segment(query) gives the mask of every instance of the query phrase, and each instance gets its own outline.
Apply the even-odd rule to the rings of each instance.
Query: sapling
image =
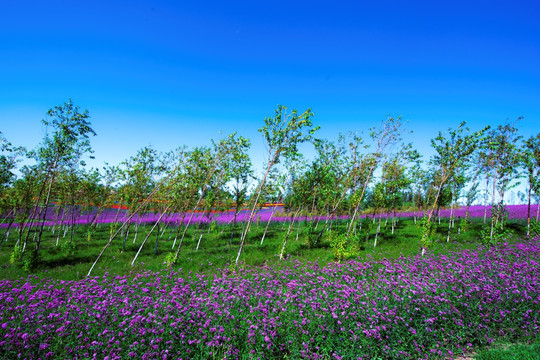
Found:
[[[261,181],[260,185],[257,189],[253,206],[248,217],[245,229],[242,234],[241,240],[235,264],[238,265],[240,257],[258,202],[265,185],[266,180],[273,166],[279,162],[282,156],[289,157],[293,156],[298,152],[297,146],[303,142],[311,140],[313,134],[319,127],[312,128],[311,118],[313,115],[310,108],[299,115],[297,110],[294,110],[288,115],[286,106],[278,105],[274,117],[266,117],[264,120],[265,125],[259,130],[263,135],[266,142],[268,154],[267,167]]]
[[[438,166],[438,176],[434,179],[437,181],[436,190],[436,194],[430,210],[424,218],[423,225],[423,231],[421,239],[421,254],[424,255],[427,249],[431,245],[432,239],[433,229],[431,221],[443,188],[446,184],[450,177],[454,175],[456,171],[466,164],[470,160],[470,156],[478,146],[481,140],[483,135],[490,127],[486,127],[469,135],[469,129],[465,127],[465,122],[462,122],[456,130],[448,129],[448,139],[440,132],[436,138],[431,140],[431,145],[435,149],[436,154],[431,161]]]

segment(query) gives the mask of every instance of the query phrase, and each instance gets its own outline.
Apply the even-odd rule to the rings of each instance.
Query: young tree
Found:
[[[12,185],[12,184],[16,177],[13,171],[15,170],[17,162],[19,157],[25,153],[25,149],[21,147],[14,147],[3,135],[0,130],[0,196],[3,190]]]
[[[360,194],[357,201],[357,204],[351,217],[347,233],[347,237],[349,237],[351,230],[357,216],[360,205],[370,182],[374,171],[385,154],[395,145],[401,142],[403,131],[403,124],[400,117],[396,118],[391,117],[387,117],[386,121],[384,121],[379,129],[371,129],[370,136],[376,145],[375,150],[370,156],[370,161],[367,169],[367,173],[364,177]]]
[[[431,140],[431,145],[435,149],[436,154],[431,161],[437,165],[436,187],[436,191],[432,206],[424,220],[424,228],[421,240],[421,250],[423,256],[431,242],[431,221],[443,189],[449,179],[462,167],[470,160],[470,156],[478,146],[481,140],[483,135],[489,128],[489,126],[479,131],[469,134],[469,128],[465,127],[465,122],[461,122],[456,130],[448,129],[448,139],[440,131],[436,138]]]
[[[417,160],[420,156],[417,151],[410,149],[409,145],[389,158],[389,160],[383,163],[383,176],[382,180],[384,184],[389,203],[389,209],[392,215],[392,234],[394,234],[395,226],[396,208],[402,206],[404,197],[403,192],[409,185],[410,181],[406,175],[406,166],[408,162]]]
[[[505,192],[518,184],[511,184],[519,175],[519,166],[521,162],[521,158],[520,149],[517,144],[522,137],[518,135],[515,123],[510,123],[507,121],[504,125],[500,125],[489,134],[489,138],[487,145],[492,156],[492,161],[490,162],[493,181],[492,200],[493,207],[490,234],[490,241],[493,241],[494,235],[496,230],[503,231],[505,214],[504,199]],[[518,117],[517,121],[522,119]]]
[[[258,201],[265,184],[268,175],[273,166],[279,162],[282,156],[287,157],[294,156],[298,151],[298,145],[304,142],[311,140],[313,134],[319,127],[313,128],[311,120],[313,114],[310,108],[300,114],[295,110],[288,114],[286,106],[278,105],[274,117],[266,117],[264,120],[264,126],[259,131],[263,134],[267,147],[268,160],[267,161],[267,168],[255,195],[255,199],[244,231],[242,235],[238,253],[235,262],[237,265],[255,212]]]
[[[248,186],[253,174],[252,166],[248,151],[252,143],[247,139],[241,136],[236,139],[233,133],[232,143],[233,147],[230,159],[230,177],[232,182],[228,187],[235,204],[232,229],[231,230],[231,243],[236,225],[237,216],[247,199]]]
[[[140,207],[139,204],[148,198],[149,194],[153,192],[157,179],[160,175],[163,169],[160,163],[160,156],[156,150],[150,147],[144,147],[138,151],[136,155],[121,163],[121,170],[120,174],[123,184],[119,187],[118,191],[121,196],[121,204],[127,205],[128,212],[127,217],[133,214],[140,217],[146,209],[146,207]],[[122,251],[124,251],[131,224],[131,222],[127,224],[122,247]],[[137,238],[138,226],[136,226],[135,240]]]
[[[37,239],[32,256],[29,262],[29,268],[33,268],[36,264],[41,243],[47,208],[51,197],[51,191],[56,180],[61,171],[78,163],[84,164],[83,156],[92,152],[90,144],[90,135],[97,135],[91,127],[88,110],[80,111],[79,107],[74,105],[70,98],[65,104],[50,109],[47,113],[47,118],[41,121],[46,127],[46,135],[41,145],[31,153],[37,163],[36,167],[41,175],[41,186],[37,198],[36,207],[41,204],[41,222]]]
[[[335,217],[345,201],[347,195],[357,190],[358,184],[362,182],[367,176],[367,172],[371,165],[372,159],[362,154],[362,149],[368,148],[364,144],[363,139],[356,133],[349,133],[348,138],[340,134],[337,145],[328,141],[318,140],[314,143],[319,156],[316,160],[320,167],[319,172],[325,183],[321,190],[319,197],[322,203],[322,207],[326,209],[326,220],[313,243],[314,246],[319,242],[330,220]],[[361,200],[360,196],[352,195],[357,199]]]
[[[13,147],[11,143],[7,141],[0,131],[0,215],[1,215],[10,220],[5,235],[5,239],[8,240],[10,229],[16,218],[18,205],[20,205],[16,190],[15,192],[13,188],[16,177],[13,171],[15,170],[18,158],[25,154],[25,149],[21,147]],[[0,244],[1,244],[4,239],[0,239]]]

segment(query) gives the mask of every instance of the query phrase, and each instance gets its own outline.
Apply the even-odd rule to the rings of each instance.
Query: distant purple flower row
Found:
[[[312,263],[291,262],[287,267],[240,271],[230,274],[223,272],[221,276],[196,274],[183,278],[177,272],[145,273],[133,277],[96,277],[78,281],[40,280],[36,277],[14,281],[0,280],[0,354],[6,359],[106,358],[111,359],[135,358],[150,359],[196,358],[203,359],[273,358],[348,359],[409,359],[450,358],[500,337],[517,338],[538,336],[540,328],[540,244],[539,239],[513,245],[506,244],[486,250],[467,250],[449,255],[403,258],[393,261],[350,262],[322,267]]]
[[[86,212],[72,216],[68,213],[67,216],[59,215],[52,209],[48,209],[45,219],[45,225],[49,226],[61,224],[82,224],[86,225],[92,223],[97,214],[97,210]],[[226,212],[222,213],[212,213],[208,214],[200,213],[195,213],[190,223],[209,223],[213,221],[219,224],[227,224],[233,221],[234,212]],[[119,212],[114,209],[109,209],[100,213],[96,220],[100,223],[111,223],[115,221],[122,222],[126,221],[129,217],[125,209]],[[527,205],[509,205],[505,207],[508,210],[510,219],[523,219],[527,217]],[[191,213],[185,214],[174,213],[163,216],[161,222],[172,224],[188,223]],[[157,213],[145,213],[145,214],[133,216],[131,220],[134,223],[153,223],[159,219],[160,215]],[[256,214],[254,221],[258,220],[264,222],[268,221],[274,209],[263,209]],[[470,217],[477,218],[484,216],[484,206],[472,206],[470,209]],[[425,211],[418,211],[416,212],[398,212],[395,216],[404,217],[411,217],[415,216],[420,217],[424,216]],[[249,211],[242,210],[238,215],[236,220],[239,222],[246,222],[249,216]],[[466,215],[466,207],[454,209],[454,216],[464,218]],[[284,222],[291,221],[291,217],[273,216],[271,222]],[[326,216],[319,216],[307,217],[303,216],[297,219],[301,221],[308,220],[313,220],[326,219]],[[440,209],[440,216],[446,218],[450,216],[450,209]],[[393,213],[376,213],[375,218],[381,216],[384,218],[393,216]],[[534,204],[531,208],[531,216],[534,217],[539,206]],[[487,217],[491,216],[491,207],[487,207]],[[4,228],[9,225],[6,223],[2,223],[0,228]],[[349,216],[340,216],[339,219],[347,219]],[[282,212],[284,208],[278,208],[277,211]],[[372,216],[370,215],[362,215],[361,217]]]

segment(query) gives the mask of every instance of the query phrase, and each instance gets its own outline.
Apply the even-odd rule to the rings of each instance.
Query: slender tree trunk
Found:
[[[15,217],[13,217],[8,224],[8,228],[7,226],[6,231],[4,238],[4,240],[0,241],[0,245],[1,245],[3,241],[5,241],[7,244],[9,237],[10,232],[13,222],[14,224],[15,218]]]
[[[530,235],[531,216],[531,191],[532,191],[531,187],[529,187],[528,192],[528,198],[527,217],[527,237],[531,236]]]
[[[484,209],[483,224],[485,227],[487,220],[487,215],[488,201],[489,181],[490,177],[486,175],[485,196],[484,194]]]
[[[197,251],[198,251],[201,241],[201,240],[203,236],[203,232],[201,230],[200,235],[197,243],[196,250]]]
[[[132,222],[128,223],[127,229],[123,240],[122,248],[122,252],[125,251],[125,245],[127,241],[127,237],[128,238],[131,226],[132,224],[130,223]]]
[[[183,224],[186,214],[185,210],[184,212],[183,210],[182,217],[182,218],[178,225],[177,231],[174,239],[173,244],[171,249],[174,249],[175,246],[177,241],[178,236],[180,232],[180,230]]]
[[[294,215],[288,228],[288,230],[284,239],[283,245],[281,250],[280,253],[280,260],[282,260],[287,241],[289,236],[290,236],[291,230],[294,224],[294,222],[302,208],[299,208],[295,214]]]
[[[39,207],[39,204],[42,198],[43,192],[45,189],[46,183],[44,182],[41,188],[37,198],[35,207],[34,207],[32,215],[27,223],[21,223],[21,228],[24,229],[24,225],[26,225],[27,229],[26,234],[23,245],[23,249],[21,253],[21,259],[24,254],[29,237],[31,229],[32,229],[35,218],[37,214],[37,211]],[[20,240],[22,240],[22,235],[23,237],[22,231],[20,235]]]
[[[34,252],[34,259],[36,259],[38,255],[38,253],[40,246],[43,230],[44,227],[46,214],[52,188],[52,185],[54,181],[54,173],[51,177],[51,178],[47,192],[47,193],[44,206],[45,206],[45,211],[42,213],[44,214],[42,220],[35,249]]]
[[[232,245],[233,237],[234,237],[234,233],[236,226],[236,221],[238,212],[237,212],[235,208],[235,212],[232,221],[232,226],[230,239],[229,244]]]
[[[378,238],[378,235],[380,231],[381,227],[381,223],[383,210],[381,209],[379,216],[379,220],[374,241],[374,248],[376,247]]]
[[[159,224],[163,216],[164,216],[168,209],[171,205],[169,204],[164,211],[159,217],[154,225],[141,244],[131,264],[132,268],[133,267],[144,245],[153,232],[156,227],[160,225]]]
[[[495,218],[499,215],[491,213],[492,222],[491,220],[490,238],[491,240],[493,239],[495,223],[496,219]],[[494,211],[495,203],[496,185],[496,181],[497,179],[495,175],[494,177],[492,195],[492,212]],[[498,211],[496,210],[495,210],[496,212]]]
[[[265,183],[268,175],[271,169],[274,164],[275,159],[272,159],[269,163],[265,174],[264,175],[256,197],[251,211],[244,231],[241,238],[241,241],[236,259],[234,264],[238,265],[239,260],[250,226],[254,213]]]
[[[159,222],[158,220],[158,225],[156,226],[158,226],[156,234],[154,254],[155,257],[157,255],[158,245],[159,240],[160,236],[159,233],[160,235],[160,228],[159,230],[160,224],[159,226]]]
[[[450,198],[451,206],[449,220],[448,230],[447,237],[447,243],[449,242],[451,230],[454,226],[454,202],[453,198],[454,196],[455,188],[453,185],[451,191],[451,200]]]
[[[364,183],[363,186],[361,194],[350,221],[346,236],[349,237],[352,226],[355,220],[362,201],[369,182],[370,182],[372,173],[377,163],[378,157],[375,157],[371,166],[368,173]],[[380,151],[378,147],[377,152]]]
[[[426,226],[429,228],[433,214],[437,205],[440,194],[443,186],[448,177],[443,176],[439,185],[437,191],[433,204],[430,211],[429,210],[428,216],[426,222]],[[421,256],[425,255],[426,250],[427,250],[425,246],[421,245]],[[422,239],[422,244],[424,241],[429,235],[427,232],[424,232]]]
[[[277,206],[276,206],[270,215],[269,219],[268,220],[264,231],[263,234],[260,245],[262,246],[266,235],[270,224],[273,216],[274,215],[277,208]]]

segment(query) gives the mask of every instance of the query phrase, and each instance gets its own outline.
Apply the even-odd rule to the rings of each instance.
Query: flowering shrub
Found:
[[[321,267],[314,263],[287,262],[284,267],[241,270],[231,273],[224,271],[219,275],[184,274],[176,272],[144,273],[128,277],[96,277],[75,281],[40,279],[34,276],[16,281],[0,280],[0,353],[4,359],[25,358],[39,359],[58,358],[134,358],[151,359],[194,358],[198,359],[277,358],[392,359],[447,358],[484,345],[503,335],[510,340],[536,337],[540,329],[540,243],[538,239],[512,245],[502,244],[495,247],[457,252],[447,255],[401,258],[394,261],[345,262]]]

